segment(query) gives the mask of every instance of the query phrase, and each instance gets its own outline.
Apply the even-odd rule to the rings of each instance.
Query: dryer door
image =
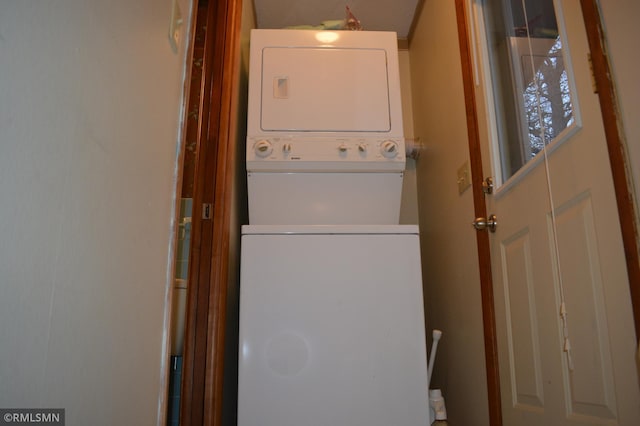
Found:
[[[355,48],[265,47],[262,52],[262,75],[260,125],[262,131],[340,132],[389,132],[391,127],[387,52],[383,49],[367,48]]]

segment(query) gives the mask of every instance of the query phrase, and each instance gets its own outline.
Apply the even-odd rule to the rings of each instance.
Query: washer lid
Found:
[[[346,234],[401,234],[406,235],[408,234],[419,235],[419,229],[417,225],[242,225],[242,235],[283,235]]]

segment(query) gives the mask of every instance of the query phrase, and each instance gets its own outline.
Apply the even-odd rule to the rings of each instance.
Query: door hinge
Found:
[[[593,93],[596,94],[598,93],[598,88],[597,81],[595,75],[591,53],[588,53],[588,59],[591,78],[592,86]]]
[[[202,208],[202,219],[205,220],[211,219],[212,215],[212,203],[203,203]]]
[[[491,177],[487,177],[482,183],[482,188],[484,193],[487,194],[492,194],[494,190],[494,185],[493,178]]]

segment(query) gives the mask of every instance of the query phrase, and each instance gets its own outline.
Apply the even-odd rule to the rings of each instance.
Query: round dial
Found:
[[[398,145],[395,141],[389,140],[385,140],[381,145],[380,150],[383,156],[387,158],[394,158],[398,155],[398,151],[399,149]]]
[[[342,153],[346,153],[348,149],[347,145],[343,143],[338,148],[339,152]]]
[[[358,146],[358,151],[364,154],[367,150],[367,145],[364,143],[359,143]]]
[[[271,142],[265,139],[264,139],[257,142],[254,147],[255,152],[258,157],[260,157],[264,158],[270,155],[273,150],[273,148]]]

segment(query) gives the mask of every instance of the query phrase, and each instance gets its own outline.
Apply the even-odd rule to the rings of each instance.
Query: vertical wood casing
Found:
[[[483,176],[479,131],[474,84],[472,54],[471,50],[467,11],[464,0],[455,0],[462,73],[465,98],[465,107],[469,145],[475,217],[487,217],[485,197],[483,190]],[[476,232],[481,290],[486,365],[487,375],[487,389],[489,405],[489,420],[491,426],[501,426],[502,422],[496,329],[489,236],[488,232]]]
[[[208,183],[211,172],[207,173],[207,158],[216,152],[215,146],[209,146],[217,140],[209,138],[210,104],[209,93],[211,92],[215,34],[211,29],[215,21],[216,1],[199,1],[197,17],[204,20],[206,29],[202,65],[202,78],[200,82],[199,116],[196,145],[193,196],[193,214],[189,265],[188,294],[187,311],[181,392],[180,423],[184,425],[201,424],[203,416],[205,354],[207,345],[206,314],[208,307],[208,298],[210,282],[211,236],[211,221],[203,221],[200,212],[200,207],[205,202],[212,203],[211,189]]]
[[[237,138],[238,87],[240,83],[240,39],[242,8],[242,0],[221,0],[218,5],[218,20],[216,26],[219,32],[216,38],[222,62],[220,70],[221,78],[215,87],[220,90],[219,96],[215,91],[211,99],[220,99],[217,137],[218,139],[215,173],[212,255],[211,276],[211,287],[208,314],[208,334],[211,340],[207,348],[206,365],[206,384],[204,398],[204,425],[222,425],[224,367],[227,292],[230,276],[229,266],[230,252],[230,235],[233,187],[236,162],[235,158]]]
[[[631,183],[630,172],[627,167],[624,138],[618,118],[618,106],[612,74],[606,50],[606,43],[598,4],[598,0],[581,0],[582,10],[591,57],[594,77],[597,88],[610,162],[626,260],[627,271],[634,317],[636,340],[640,339],[640,263],[635,205]]]
[[[200,2],[199,8],[206,7],[206,28],[200,97],[200,112],[195,164],[194,208],[189,276],[189,288],[183,368],[183,375],[180,423],[184,425],[221,425],[225,330],[226,324],[226,300],[228,280],[229,246],[231,215],[231,199],[235,159],[237,94],[239,74],[238,70],[240,23],[242,2],[238,0],[212,0]],[[200,207],[204,203],[213,204],[213,219],[203,220],[200,214]]]

